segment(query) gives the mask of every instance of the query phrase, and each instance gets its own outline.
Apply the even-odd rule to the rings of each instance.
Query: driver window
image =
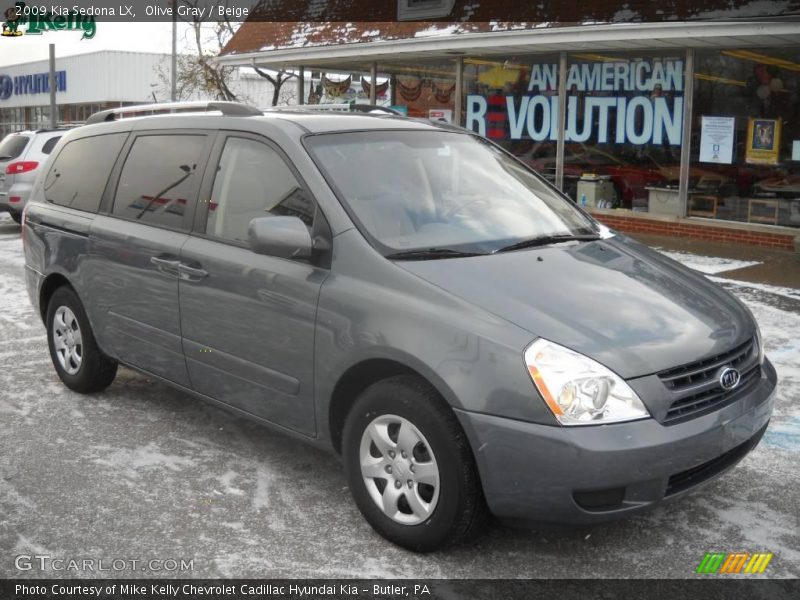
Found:
[[[249,222],[255,218],[269,216],[297,216],[311,229],[313,222],[315,206],[280,155],[268,145],[250,139],[231,137],[226,142],[218,165],[208,210],[206,233],[215,237],[240,242],[247,242]]]

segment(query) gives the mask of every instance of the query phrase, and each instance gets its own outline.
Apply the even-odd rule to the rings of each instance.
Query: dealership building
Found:
[[[69,126],[83,123],[93,113],[107,108],[166,101],[170,99],[170,54],[117,51],[98,51],[72,56],[56,58],[56,89],[57,121],[59,125]],[[0,67],[0,137],[15,131],[50,127],[49,62],[44,60]],[[230,88],[245,101],[264,107],[271,103],[272,85],[249,69],[236,69],[231,75]],[[185,100],[202,100],[211,98],[195,95]]]
[[[800,3],[751,0],[700,3],[675,0],[659,3],[631,0],[625,4],[598,1],[590,8],[572,0],[513,9],[513,18],[497,18],[513,2],[469,0],[399,0],[382,3],[354,0],[340,9],[323,7],[313,0],[301,0],[271,16],[267,7],[243,24],[218,59],[223,64],[304,71],[297,92],[304,103],[339,102],[358,96],[366,102],[393,106],[410,116],[445,119],[494,140],[548,178],[580,204],[617,229],[748,243],[793,249],[800,230]]]
[[[56,58],[56,98],[59,124],[69,125],[83,122],[93,113],[102,109],[153,101],[153,97],[165,99],[158,75],[159,71],[169,74],[169,55],[161,54],[113,51],[102,51]],[[32,129],[50,126],[49,64],[47,60],[0,66],[0,126],[3,134],[24,129]]]

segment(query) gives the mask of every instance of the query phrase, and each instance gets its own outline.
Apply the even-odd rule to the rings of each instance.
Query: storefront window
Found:
[[[463,84],[464,90],[463,125],[468,128],[496,142],[552,181],[556,178],[556,145],[558,126],[558,55],[542,55],[464,58]]]
[[[679,194],[680,154],[684,104],[684,52],[669,54],[639,51],[634,53],[573,53],[568,55],[567,89],[567,110],[564,167],[564,191],[581,204],[606,208],[622,208],[679,215]]]
[[[800,227],[800,103],[797,98],[800,87],[800,48],[759,50],[697,51],[695,58],[695,87],[692,134],[690,187],[687,210],[689,216],[778,225]]]
[[[346,104],[352,103],[365,104],[369,103],[372,85],[370,73],[371,69],[370,64],[340,65],[334,70],[311,68],[311,80],[305,92],[304,102],[309,105]],[[390,97],[389,88],[389,77],[379,72],[375,92],[377,105],[388,105]]]
[[[455,110],[456,61],[449,60],[436,62],[415,62],[411,64],[380,64],[378,70],[381,75],[386,74],[389,78],[386,85],[390,98],[390,104],[396,109],[410,116],[443,120],[449,123],[453,122]]]
[[[678,214],[680,151],[683,124],[684,56],[642,51],[634,53],[585,54],[577,53],[568,55],[566,79],[566,124],[563,191],[573,199],[588,207],[621,208]],[[465,126],[501,144],[551,181],[555,181],[559,102],[559,55],[512,56],[493,59],[466,58],[464,62],[465,108]]]

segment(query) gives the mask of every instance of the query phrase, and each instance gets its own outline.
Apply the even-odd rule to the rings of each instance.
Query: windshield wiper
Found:
[[[497,253],[510,251],[571,241],[591,241],[601,239],[598,234],[561,234],[557,235],[546,235],[528,239],[506,246],[494,251],[493,254]]]
[[[459,251],[447,248],[430,248],[426,249],[420,249],[396,252],[385,256],[389,260],[424,260],[435,259],[454,258],[471,257],[483,255],[485,253]]]

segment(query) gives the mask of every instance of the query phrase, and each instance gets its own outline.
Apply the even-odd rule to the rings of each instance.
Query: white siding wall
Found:
[[[56,99],[58,104],[96,103],[104,102],[143,102],[152,101],[151,84],[158,84],[157,65],[163,61],[168,69],[169,57],[163,54],[110,51],[102,51],[94,53],[60,58],[56,57],[56,71],[67,71],[66,92],[57,92]],[[49,94],[45,93],[14,95],[5,100],[0,100],[0,108],[11,108],[25,106],[49,106]],[[18,76],[48,73],[48,60],[3,67],[0,67],[0,75],[7,75],[13,79]]]
[[[57,92],[56,99],[57,104],[79,104],[112,102],[129,103],[149,103],[153,101],[153,91],[160,102],[169,101],[169,78],[170,56],[166,54],[114,51],[101,51],[93,53],[60,58],[56,57],[56,71],[67,71],[65,92]],[[242,94],[242,100],[252,102],[259,106],[267,106],[272,95],[272,86],[265,80],[250,72],[249,74],[234,75],[232,86],[236,94]],[[13,94],[8,98],[0,101],[0,109],[23,107],[49,106],[49,92],[33,94]],[[13,79],[18,76],[48,73],[48,60],[10,66],[0,67],[0,76],[7,75]],[[296,89],[296,82],[286,83],[286,90]],[[194,96],[193,100],[209,99],[201,96]],[[163,75],[159,78],[159,69]]]

